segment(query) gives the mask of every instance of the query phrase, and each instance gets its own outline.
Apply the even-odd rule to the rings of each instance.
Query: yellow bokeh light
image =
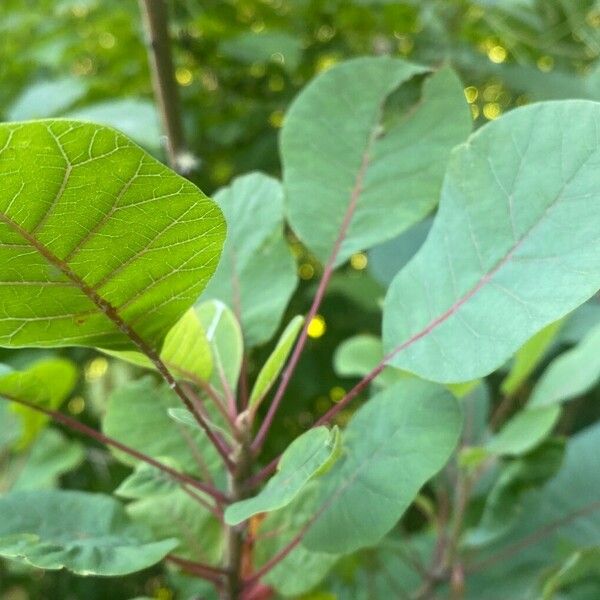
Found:
[[[190,69],[182,67],[178,67],[175,73],[175,77],[179,85],[188,86],[192,83],[193,79],[193,75]]]
[[[259,78],[264,76],[266,72],[266,68],[265,68],[264,64],[260,63],[256,62],[258,63],[253,63],[250,68],[250,74],[252,77]]]
[[[507,52],[505,48],[499,45],[495,45],[488,50],[488,58],[493,62],[498,64],[502,63],[506,60],[507,56]]]
[[[468,103],[472,104],[473,103],[477,100],[479,93],[478,89],[474,86],[469,86],[464,89],[464,94],[466,99]]]
[[[500,105],[492,102],[493,103],[486,103],[483,108],[483,113],[486,119],[493,120],[497,118],[501,115],[502,111]]]
[[[351,256],[350,261],[351,267],[357,270],[362,270],[366,268],[368,263],[368,256],[364,253],[360,252]]]
[[[85,400],[80,396],[76,396],[70,400],[67,407],[69,412],[73,415],[80,415],[85,409]]]
[[[346,392],[344,388],[340,386],[335,386],[330,390],[329,395],[330,399],[334,402],[339,402],[346,394]]]
[[[313,266],[309,263],[302,263],[298,269],[298,273],[301,279],[305,280],[309,280],[313,278],[315,271]]]
[[[545,56],[541,56],[537,61],[537,66],[539,70],[543,72],[547,72],[551,71],[554,67],[554,61],[553,57],[547,55]]]
[[[283,126],[284,118],[284,112],[281,110],[275,110],[269,117],[269,122],[272,127],[276,128],[280,128]]]
[[[324,318],[320,315],[316,315],[310,322],[307,329],[307,335],[312,338],[315,339],[322,337],[326,331],[326,323]]]
[[[106,373],[108,369],[108,362],[106,358],[102,357],[97,357],[88,363],[85,368],[85,377],[87,381],[93,381],[102,378]]]
[[[285,85],[285,80],[280,76],[276,75],[269,78],[268,86],[271,91],[278,92],[283,90]]]
[[[116,38],[112,33],[108,32],[102,32],[99,36],[99,43],[101,47],[106,49],[110,49],[114,47],[116,43]]]
[[[337,56],[330,54],[324,54],[318,57],[315,67],[315,72],[318,73],[326,71],[333,67],[333,66],[339,62],[339,60]]]
[[[470,107],[473,120],[475,120],[479,117],[480,113],[479,105],[478,107],[476,104],[472,104]]]

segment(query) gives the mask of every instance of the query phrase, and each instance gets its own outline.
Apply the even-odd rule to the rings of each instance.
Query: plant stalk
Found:
[[[176,171],[183,175],[188,175],[193,169],[192,160],[189,165],[185,159],[189,154],[186,146],[182,123],[178,88],[174,74],[174,70],[168,26],[168,9],[165,0],[139,0],[140,8],[147,40],[146,41],[148,57],[155,97],[160,112],[162,124],[166,135],[166,147],[169,165]]]

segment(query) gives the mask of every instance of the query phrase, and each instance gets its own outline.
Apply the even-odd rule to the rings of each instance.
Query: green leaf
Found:
[[[225,522],[230,525],[236,525],[257,514],[278,510],[290,504],[310,480],[328,470],[339,456],[340,452],[340,429],[334,428],[331,432],[325,427],[317,427],[306,432],[297,438],[284,452],[278,465],[277,473],[270,479],[266,486],[257,496],[231,504],[225,511]]]
[[[108,496],[69,491],[34,491],[28,492],[16,492],[0,498],[0,514],[4,515],[0,523],[0,555],[15,560],[43,569],[52,570],[65,568],[79,575],[121,576],[147,568],[162,560],[176,545],[176,540],[154,541],[145,529],[131,524],[120,504]]]
[[[285,364],[300,331],[304,323],[304,317],[300,316],[296,316],[290,321],[281,335],[279,340],[275,348],[263,366],[258,375],[250,396],[249,405],[252,410],[256,411],[262,401],[271,388]]]
[[[290,224],[302,242],[324,263],[329,256],[346,218],[350,216],[350,224],[336,261],[339,266],[354,253],[371,247],[397,235],[425,217],[437,203],[446,163],[451,149],[466,138],[472,126],[460,81],[450,69],[444,68],[424,81],[419,99],[404,110],[394,108],[392,100],[395,92],[411,91],[409,79],[428,72],[427,68],[398,59],[383,57],[349,60],[319,75],[300,94],[287,113],[281,137],[281,150]],[[388,106],[396,118],[386,119]]]
[[[543,596],[544,600],[548,600],[556,597],[557,592],[562,589],[590,577],[600,578],[600,548],[599,546],[579,550],[570,555],[566,561],[546,580],[543,590]]]
[[[153,466],[146,463],[139,463],[135,468],[134,472],[123,481],[114,492],[118,496],[128,499],[141,499],[149,497],[161,496],[169,494],[179,489],[179,484],[172,479],[169,475]],[[175,461],[166,457],[160,457],[161,462],[177,470],[181,470],[181,466]]]
[[[194,307],[192,307],[181,318],[166,335],[159,358],[164,362],[174,375],[184,379],[189,379],[193,381],[208,381],[212,372],[212,352],[204,330]],[[120,359],[145,368],[155,369],[154,363],[146,356],[138,351],[105,351],[105,353]]]
[[[550,440],[529,454],[509,462],[502,470],[499,477],[487,496],[483,514],[477,527],[468,532],[464,543],[472,547],[487,544],[507,531],[518,518],[523,507],[523,497],[525,493],[533,488],[541,486],[557,473],[562,463],[565,445],[563,441]]]
[[[0,263],[5,265],[0,291],[3,319],[0,323],[0,347],[84,345],[115,349],[132,346],[129,338],[107,315],[117,316],[149,344],[157,345],[177,320],[192,305],[215,270],[226,229],[218,207],[189,182],[163,166],[117,131],[93,124],[62,120],[0,125]]]
[[[3,365],[3,371],[0,375],[0,395],[8,398],[21,399],[51,410],[59,408],[73,390],[77,381],[78,373],[76,366],[70,361],[63,359],[43,359],[21,371],[13,371]],[[36,438],[49,421],[47,416],[33,410],[17,404],[11,404],[11,410],[19,416],[21,433],[15,448],[20,449],[27,448]]]
[[[13,491],[54,488],[58,483],[58,478],[64,474],[78,467],[83,461],[85,457],[85,450],[82,444],[68,439],[58,431],[52,428],[47,428],[37,439],[27,454],[23,456],[19,455],[13,457],[12,464],[9,468],[9,478],[14,472],[16,476],[10,488]]]
[[[428,217],[413,226],[398,236],[371,249],[368,254],[368,271],[378,282],[386,287],[391,283],[398,271],[406,265],[423,244],[431,228],[433,221],[433,217]]]
[[[236,390],[242,363],[244,345],[240,325],[231,310],[223,303],[219,301],[208,301],[195,307],[198,318],[204,330],[212,353],[213,371],[211,379],[212,385],[223,395],[227,395],[226,387],[231,391]]]
[[[523,454],[530,451],[542,442],[552,431],[560,416],[561,410],[559,405],[544,407],[526,408],[515,415],[501,428],[499,432],[490,439],[485,448],[489,452],[497,455],[514,456]]]
[[[363,377],[369,373],[382,361],[384,356],[381,339],[376,336],[365,334],[360,334],[347,339],[339,345],[334,354],[334,370],[340,377]],[[406,375],[393,367],[387,367],[374,379],[374,383],[384,387],[392,384]]]
[[[154,153],[160,153],[163,147],[161,141],[162,134],[159,119],[155,105],[152,101],[132,98],[114,99],[92,104],[88,104],[84,107],[71,111],[65,116],[70,119],[90,121],[115,128],[132,139],[146,149]]]
[[[214,563],[220,559],[223,544],[222,533],[219,523],[202,505],[179,489],[169,494],[149,497],[130,503],[127,507],[127,513],[132,520],[145,528],[150,529],[156,538],[176,538],[179,542],[177,546],[177,555],[191,560],[196,560],[208,563]]]
[[[87,93],[87,87],[82,78],[66,77],[50,81],[39,81],[27,87],[10,107],[7,112],[7,119],[11,121],[18,121],[56,116],[82,98]]]
[[[529,407],[543,407],[569,400],[584,394],[594,386],[600,377],[600,326],[596,326],[578,345],[556,358],[546,369],[532,392]]]
[[[516,393],[521,386],[526,381],[543,358],[549,348],[555,340],[563,324],[563,320],[559,320],[549,325],[542,329],[522,346],[517,352],[508,375],[503,381],[501,385],[501,390],[504,395],[511,396]]]
[[[277,180],[260,173],[252,173],[233,180],[231,185],[217,192],[214,198],[222,210],[228,224],[228,234],[219,266],[200,300],[216,299],[225,303],[240,319],[246,345],[253,346],[266,342],[273,336],[279,325],[280,319],[297,284],[296,265],[283,233],[283,192],[281,184]]]
[[[600,227],[597,176],[600,165],[600,148],[595,132],[600,116],[600,104],[576,100],[532,105],[520,108],[481,128],[453,152],[444,182],[440,205],[431,233],[415,257],[394,279],[385,301],[383,332],[385,352],[396,352],[390,363],[434,381],[447,382],[478,378],[493,371],[537,331],[568,313],[594,295],[600,286],[600,256],[596,237]]]
[[[415,379],[407,379],[392,385],[369,400],[353,417],[344,435],[343,456],[326,475],[319,479],[320,501],[315,514],[319,515],[304,539],[303,544],[309,549],[326,552],[349,552],[379,542],[398,520],[414,499],[421,487],[443,467],[456,446],[462,425],[461,410],[454,397],[440,386]]]
[[[577,549],[600,546],[600,466],[597,449],[600,443],[600,425],[596,424],[572,437],[567,446],[566,453],[561,470],[542,489],[530,492],[524,498],[519,518],[502,538],[479,551],[469,576],[469,599],[504,600],[508,598],[541,598],[539,585],[543,575],[548,575],[548,568],[562,564],[568,555]],[[489,564],[484,563],[488,560],[494,560]],[[486,567],[477,568],[478,564]]]
[[[288,507],[268,514],[260,524],[258,531],[261,541],[256,547],[255,560],[258,567],[274,556],[295,538],[305,527],[308,520],[313,517],[318,507],[315,503],[317,499],[315,487],[316,481],[311,481]],[[273,587],[283,596],[296,597],[311,590],[323,579],[339,559],[339,555],[309,550],[300,543],[264,577],[263,582]]]
[[[124,444],[142,451],[156,460],[166,457],[179,463],[185,472],[204,477],[203,466],[197,462],[200,454],[206,466],[214,473],[220,464],[218,454],[200,430],[183,430],[184,426],[176,423],[168,415],[168,409],[180,406],[180,402],[167,385],[156,386],[149,376],[138,381],[129,383],[114,392],[110,395],[102,426],[104,432]],[[114,455],[125,464],[136,466],[139,461],[115,449]]]

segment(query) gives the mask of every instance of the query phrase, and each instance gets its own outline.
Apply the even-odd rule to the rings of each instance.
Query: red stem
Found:
[[[287,366],[282,375],[280,382],[266,416],[252,445],[252,449],[256,454],[260,451],[297,365],[304,349],[307,340],[310,323],[316,315],[322,302],[328,285],[336,266],[336,261],[343,242],[345,239],[355,211],[362,190],[364,177],[369,163],[369,152],[376,135],[375,129],[369,139],[352,191],[349,204],[343,219],[338,236],[325,266],[324,271],[311,306],[306,318],[301,332]]]
[[[170,467],[130,447],[123,444],[115,439],[105,435],[72,418],[57,411],[44,408],[26,400],[2,394],[1,398],[24,406],[30,409],[41,413],[71,429],[89,437],[107,446],[111,446],[170,475],[174,480],[197,489],[207,494],[218,502],[227,502],[229,498],[212,486],[205,484]]]
[[[217,584],[222,584],[222,579],[221,578],[227,575],[227,572],[223,569],[202,563],[191,561],[174,555],[166,556],[168,561],[178,566],[185,571]]]

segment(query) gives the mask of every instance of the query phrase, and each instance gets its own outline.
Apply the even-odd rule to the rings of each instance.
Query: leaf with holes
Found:
[[[397,235],[427,215],[436,206],[447,159],[451,149],[467,137],[471,129],[471,120],[460,81],[450,69],[445,68],[426,78],[422,86],[415,78],[429,73],[427,68],[398,59],[386,57],[370,57],[347,61],[318,76],[296,99],[286,116],[281,138],[281,150],[290,224],[300,239],[324,263],[333,251],[340,232],[344,238],[335,262],[340,265],[354,252],[366,249]]]
[[[600,169],[600,103],[573,100],[532,105],[515,110],[483,127],[453,153],[444,182],[440,207],[429,236],[415,257],[393,280],[385,301],[383,330],[384,346],[392,364],[426,378],[442,382],[462,381],[486,375],[504,363],[524,342],[549,323],[558,320],[591,297],[600,287],[600,193],[597,186]]]
[[[77,345],[115,348],[131,346],[131,330],[148,344],[157,345],[167,332],[196,299],[215,270],[225,235],[225,223],[218,207],[189,182],[172,172],[115,130],[90,123],[60,120],[0,125],[0,306],[0,346],[56,346]]]

